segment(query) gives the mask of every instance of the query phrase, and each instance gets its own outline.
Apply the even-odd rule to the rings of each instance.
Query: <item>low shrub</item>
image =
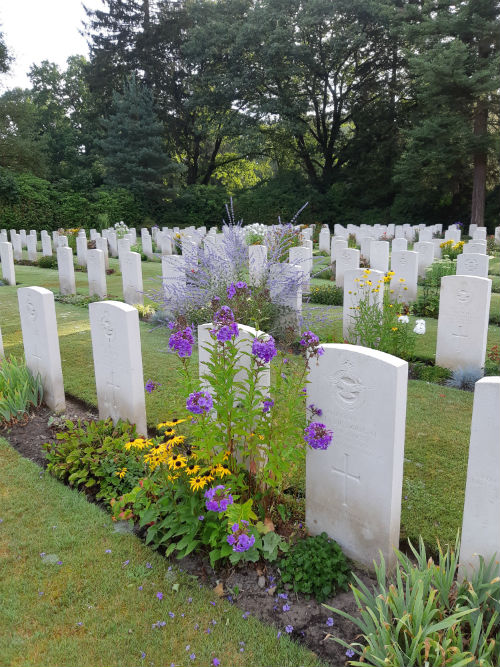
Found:
[[[310,289],[309,302],[326,305],[342,306],[343,302],[343,289],[334,285],[323,285],[319,286],[312,286]]]
[[[296,542],[285,556],[280,559],[279,564],[281,575],[281,584],[297,593],[314,596],[320,603],[340,590],[346,590],[351,577],[351,570],[347,559],[338,544],[328,537],[325,532],[320,535],[313,537],[307,537]]]
[[[156,308],[152,305],[146,305],[137,303],[133,306],[138,310],[139,318],[143,320],[149,320],[155,316],[156,312]]]
[[[70,295],[62,295],[57,292],[54,296],[55,301],[66,304],[72,305],[81,306],[86,308],[89,304],[101,300],[98,296],[87,296],[78,294]]]
[[[438,564],[428,557],[422,538],[417,551],[410,542],[413,559],[396,550],[398,566],[393,582],[387,582],[385,561],[382,556],[380,565],[375,567],[377,584],[371,590],[354,574],[356,584],[351,585],[358,611],[355,616],[325,605],[328,609],[352,622],[360,631],[361,642],[350,644],[332,636],[332,640],[347,648],[346,655],[352,657],[357,654],[359,658],[348,663],[360,667],[367,665],[402,667],[441,665],[498,665],[500,657],[499,629],[500,567],[495,556],[487,563],[480,557],[479,564],[469,581],[465,579],[457,579],[459,543],[444,551],[438,543]]]
[[[38,259],[38,265],[40,268],[53,269],[57,269],[57,257],[53,255],[51,256],[43,256]]]
[[[419,361],[410,363],[410,378],[438,384],[443,384],[451,377],[451,370],[438,366],[430,365]]]
[[[43,390],[40,377],[32,374],[24,362],[18,362],[14,357],[0,359],[0,425],[4,426],[12,422],[21,420],[29,412],[30,408],[40,405],[43,395]]]
[[[476,382],[483,377],[483,370],[475,368],[466,368],[464,369],[460,368],[452,371],[450,378],[446,381],[446,385],[452,387],[463,390],[473,392]]]
[[[125,444],[138,438],[134,426],[120,420],[115,426],[111,419],[97,421],[83,421],[74,422],[70,420],[65,421],[66,430],[56,433],[56,441],[44,443],[43,447],[46,453],[48,471],[56,477],[77,488],[81,488],[88,493],[95,494],[96,498],[110,501],[114,496],[129,492],[138,482],[144,471],[144,463],[141,456],[130,453],[125,449]]]

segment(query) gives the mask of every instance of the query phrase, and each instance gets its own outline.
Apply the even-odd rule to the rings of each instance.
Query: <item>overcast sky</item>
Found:
[[[88,55],[88,48],[85,40],[79,33],[85,15],[81,0],[0,0],[0,29],[3,33],[8,49],[15,59],[11,69],[11,73],[2,77],[2,88],[29,87],[27,73],[31,65],[46,60],[56,63],[64,68],[66,60],[70,55]],[[102,0],[85,0],[86,7],[97,8],[102,7]]]

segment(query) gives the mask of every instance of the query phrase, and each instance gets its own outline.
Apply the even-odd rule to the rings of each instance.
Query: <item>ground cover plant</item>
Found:
[[[40,376],[34,376],[29,370],[24,362],[18,361],[13,357],[0,359],[0,427],[25,418],[30,409],[40,405],[43,395],[43,389]]]

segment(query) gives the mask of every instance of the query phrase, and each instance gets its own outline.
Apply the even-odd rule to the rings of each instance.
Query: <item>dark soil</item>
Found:
[[[195,554],[181,560],[169,559],[184,571],[197,577],[206,586],[214,590],[214,595],[222,597],[265,623],[275,625],[277,633],[285,634],[285,626],[293,626],[291,637],[306,645],[332,667],[339,667],[346,664],[345,648],[331,639],[337,637],[349,643],[355,640],[358,634],[355,625],[327,609],[313,598],[309,599],[279,587],[279,569],[273,564],[247,564],[241,567],[214,571],[206,560]],[[20,454],[41,466],[46,467],[43,443],[54,440],[56,432],[62,430],[66,419],[96,420],[97,415],[81,403],[67,397],[65,415],[56,417],[47,407],[43,406],[32,412],[25,421],[5,428],[0,432]],[[340,593],[326,601],[327,605],[352,614],[356,613],[356,605],[352,593],[348,591]],[[356,574],[370,587],[375,582],[367,573],[356,570]],[[332,626],[326,625],[329,616],[335,620]],[[289,611],[283,612],[284,604],[290,605]],[[141,538],[145,530],[135,530]],[[287,598],[278,597],[285,592]]]

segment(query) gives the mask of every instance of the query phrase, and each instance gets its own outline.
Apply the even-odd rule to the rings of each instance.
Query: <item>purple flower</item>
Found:
[[[204,519],[204,515],[199,515],[198,518],[199,521],[203,521]]]
[[[238,325],[234,322],[229,325],[222,325],[216,332],[216,337],[219,343],[223,343],[228,342],[234,337],[236,338],[239,334]]]
[[[198,391],[190,394],[186,402],[186,408],[191,412],[195,414],[203,414],[210,411],[213,407],[213,401],[211,395],[207,392],[202,391]]]
[[[315,346],[319,344],[319,337],[311,331],[307,331],[302,334],[302,337],[300,341],[300,345],[304,347],[308,347]]]
[[[124,567],[128,565],[130,561],[131,560],[127,560],[123,562],[122,566]]]
[[[138,590],[142,591],[143,590],[143,586],[141,584],[139,587],[138,585]]]
[[[163,598],[163,593],[161,592],[157,592],[156,595],[157,599],[161,601]]]
[[[231,300],[236,294],[236,288],[233,282],[228,286],[227,291],[227,298]]]
[[[350,648],[346,650],[345,655],[349,658],[350,658],[354,657],[355,653],[356,652],[352,649]]]
[[[112,553],[112,550],[110,549],[106,549],[105,552],[106,554],[111,553]]]
[[[269,363],[277,354],[274,338],[270,336],[265,340],[257,338],[254,339],[252,345],[252,353],[260,360],[265,363]]]
[[[228,535],[227,541],[232,547],[234,552],[244,552],[250,549],[255,544],[255,536],[247,534],[248,526],[248,521],[242,519],[239,523],[235,523],[231,528],[232,534]]]
[[[227,325],[233,323],[235,320],[233,311],[227,306],[222,306],[214,315],[214,323],[221,325]]]
[[[152,569],[152,567],[151,563],[147,562],[146,564],[146,568],[148,569]]]
[[[209,511],[213,511],[219,513],[227,511],[228,506],[233,504],[233,498],[231,494],[227,493],[224,485],[219,485],[207,490],[204,495],[206,499],[206,509]]]
[[[173,619],[175,616],[175,614],[174,613],[170,611],[169,614],[168,612],[169,617]]]
[[[191,327],[187,327],[172,334],[169,339],[169,348],[176,351],[181,358],[190,357],[192,353],[192,346],[194,343],[193,333]]]
[[[292,625],[288,625],[285,627],[285,631],[289,634],[291,634],[293,631],[293,627]]]
[[[245,612],[242,614],[242,618],[246,620],[249,617],[250,613],[251,612]]]
[[[141,659],[144,659],[146,657],[146,653],[144,652],[142,652],[141,655]]]
[[[57,560],[57,565],[62,565],[62,561],[60,559],[58,562]]]
[[[219,667],[221,663],[220,664],[220,660],[216,657],[214,657],[212,661],[212,665],[215,667]]]
[[[150,394],[156,389],[162,385],[150,379],[146,382],[145,389],[145,391],[149,394]]]
[[[290,609],[290,605],[288,604],[284,604],[282,607],[283,612],[288,612]]]
[[[332,617],[328,617],[326,623],[326,624],[328,627],[332,627],[334,624],[334,619]]]
[[[278,631],[277,636],[278,640],[280,638],[282,633],[280,632],[282,631]]]
[[[265,414],[269,412],[270,410],[274,405],[274,401],[271,399],[267,399],[262,402],[263,404],[262,412]]]
[[[197,658],[196,657],[195,653],[191,653],[189,656],[190,660],[193,661]]]
[[[309,446],[313,449],[317,449],[326,450],[332,442],[333,436],[332,431],[328,430],[325,425],[319,422],[313,422],[304,429],[304,439]]]

